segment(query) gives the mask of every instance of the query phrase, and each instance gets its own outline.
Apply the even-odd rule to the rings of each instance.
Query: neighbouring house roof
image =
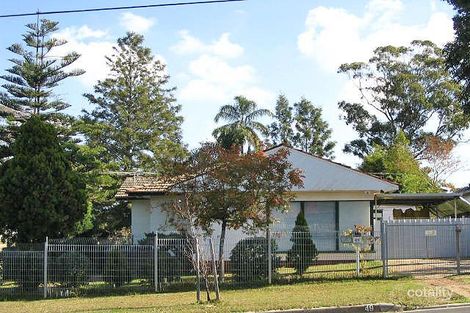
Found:
[[[322,191],[326,192],[341,191],[368,191],[376,193],[381,192],[393,192],[398,190],[398,185],[394,183],[352,168],[348,166],[323,158],[311,154],[294,148],[279,145],[266,150],[266,153],[273,153],[282,148],[288,148],[290,153],[288,159],[292,163],[294,168],[298,168],[303,171],[304,179],[304,188],[295,190],[296,191],[310,191],[317,192]]]
[[[282,148],[286,148],[290,151],[288,158],[294,168],[298,168],[302,170],[304,177],[304,187],[300,189],[294,189],[294,191],[329,192],[346,191],[366,191],[375,193],[384,192],[392,192],[398,190],[398,185],[371,175],[367,174],[344,165],[330,160],[318,157],[303,151],[281,145],[265,150],[267,154],[273,153]],[[125,199],[138,198],[143,196],[163,194],[168,192],[176,185],[188,179],[188,177],[179,177],[167,178],[147,176],[132,176],[125,179],[116,196],[119,199]]]
[[[127,199],[136,198],[140,197],[144,195],[155,194],[163,194],[167,192],[174,186],[180,182],[184,181],[187,178],[179,177],[169,177],[143,176],[133,175],[135,176],[126,177],[123,182],[116,195],[116,199]]]

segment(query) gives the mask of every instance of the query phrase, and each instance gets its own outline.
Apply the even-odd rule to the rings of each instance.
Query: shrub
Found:
[[[235,281],[242,282],[260,280],[267,278],[268,274],[268,242],[266,238],[260,237],[253,237],[251,238],[246,238],[239,241],[236,246],[232,249],[230,258],[231,270]],[[272,255],[274,255],[278,247],[273,239],[271,245]],[[277,263],[273,259],[272,266],[273,272]]]
[[[166,235],[162,234],[157,235],[159,239],[166,239],[159,242],[157,259],[158,257],[158,278],[159,282],[167,281],[168,282],[179,280],[184,275],[189,275],[192,271],[192,266],[187,254],[186,255],[187,243],[185,236],[175,233]],[[153,281],[154,272],[153,271],[154,255],[153,254],[143,262],[144,269],[140,272],[146,277],[142,277]],[[154,243],[155,233],[151,233],[146,235],[146,238],[142,239],[138,244],[153,245]]]
[[[111,249],[108,253],[106,257],[106,263],[104,272],[104,276],[105,281],[117,287],[124,285],[132,280],[131,271],[129,265],[128,255],[124,252],[116,249]]]
[[[3,281],[15,281],[23,290],[35,290],[39,285],[43,283],[44,263],[44,254],[40,251],[21,251],[5,249],[2,253],[3,255]]]
[[[304,213],[301,209],[296,219],[295,225],[292,232],[291,240],[293,244],[292,248],[288,251],[287,259],[288,263],[295,268],[297,274],[302,275],[307,269],[310,266],[314,263],[318,255],[318,252],[314,243],[313,242],[310,232],[309,227],[304,215]]]
[[[62,286],[67,287],[79,287],[88,283],[89,279],[89,275],[90,261],[87,256],[82,253],[76,252],[65,252],[58,257],[54,262],[56,266],[56,275],[57,276],[53,277],[55,281],[60,282]]]

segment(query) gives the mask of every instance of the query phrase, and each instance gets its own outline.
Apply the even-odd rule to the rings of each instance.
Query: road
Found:
[[[414,312],[419,313],[417,312],[424,313],[469,313],[470,311],[470,306],[464,306],[460,307],[454,307],[440,308],[428,309],[424,309],[409,311],[407,312]]]

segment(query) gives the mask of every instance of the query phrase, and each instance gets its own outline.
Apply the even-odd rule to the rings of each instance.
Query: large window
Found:
[[[304,202],[304,213],[308,224],[309,224],[312,237],[318,250],[323,251],[331,251],[336,250],[337,241],[336,224],[337,226],[336,202]]]

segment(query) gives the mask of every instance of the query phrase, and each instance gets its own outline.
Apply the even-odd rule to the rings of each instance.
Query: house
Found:
[[[374,226],[374,220],[373,207],[375,194],[393,192],[398,190],[398,185],[326,159],[321,158],[299,150],[280,145],[269,149],[265,153],[272,153],[282,148],[287,148],[290,152],[288,158],[294,168],[302,169],[304,177],[304,187],[300,189],[294,189],[295,199],[291,204],[290,210],[286,213],[277,213],[275,217],[279,221],[272,226],[273,231],[291,231],[294,226],[296,218],[300,210],[304,210],[305,216],[319,251],[336,251],[340,249],[337,233],[352,228],[357,224]],[[166,215],[161,211],[161,207],[171,196],[171,189],[178,183],[176,179],[162,180],[151,177],[128,177],[123,184],[117,196],[118,199],[128,200],[131,204],[132,216],[132,233],[136,239],[142,238],[144,234],[156,231],[163,232],[172,230],[166,224]],[[228,232],[227,239],[231,236],[238,239],[244,235],[241,230]],[[214,227],[217,235],[218,227]]]

